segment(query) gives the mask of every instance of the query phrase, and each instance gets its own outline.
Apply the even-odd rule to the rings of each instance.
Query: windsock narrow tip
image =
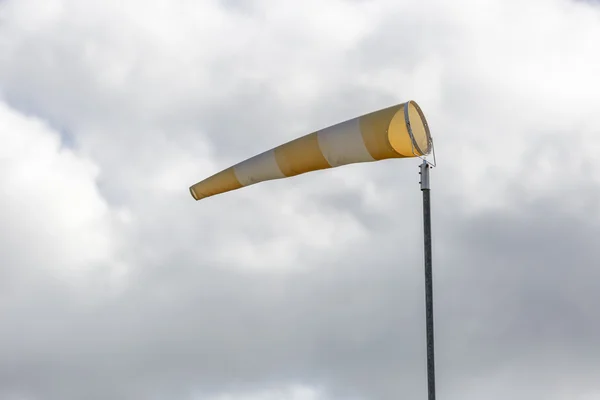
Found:
[[[189,189],[190,193],[195,200],[198,201],[199,199],[199,198],[196,194],[193,188],[193,187],[192,185]]]

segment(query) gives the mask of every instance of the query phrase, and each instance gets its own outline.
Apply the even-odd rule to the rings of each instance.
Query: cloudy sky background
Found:
[[[344,167],[257,185],[199,202],[192,200],[187,187],[216,171],[296,137],[358,115],[414,98],[421,105],[432,128],[439,166],[432,173],[435,309],[438,398],[447,400],[506,399],[590,400],[600,398],[600,247],[600,135],[600,51],[600,4],[591,1],[543,0],[316,1],[166,0],[145,1],[1,0],[0,13],[0,400],[108,399],[255,400],[422,399],[426,396],[421,196],[418,186],[418,160],[393,160]]]

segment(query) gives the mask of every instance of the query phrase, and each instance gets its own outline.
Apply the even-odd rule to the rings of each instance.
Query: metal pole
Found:
[[[424,160],[420,167],[421,183],[421,189],[423,196],[423,212],[424,234],[424,255],[425,277],[426,315],[427,364],[428,400],[435,400],[435,373],[434,350],[434,334],[433,311],[433,295],[432,272],[431,228],[430,189],[430,185],[429,172],[430,166],[428,162]]]

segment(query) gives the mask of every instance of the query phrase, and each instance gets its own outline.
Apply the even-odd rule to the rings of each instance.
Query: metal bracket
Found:
[[[422,156],[415,151],[415,140],[411,125],[408,111],[411,101],[409,101],[404,104],[404,113],[406,125],[409,136],[411,140],[412,152],[414,156],[420,159],[434,167],[436,166],[435,146],[429,130],[427,122],[424,120],[426,130],[427,134],[428,145],[431,147],[431,151],[433,159],[432,163],[428,161],[426,156]],[[417,111],[421,114],[420,110]]]

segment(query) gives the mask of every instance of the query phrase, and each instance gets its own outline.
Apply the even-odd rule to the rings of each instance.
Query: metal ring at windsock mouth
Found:
[[[414,148],[418,151],[419,154],[416,154],[413,148],[413,154],[416,156],[422,156],[426,155],[430,153],[432,148],[432,140],[428,124],[422,111],[418,104],[412,100],[408,100],[404,105],[404,110],[405,122],[407,129],[409,135]],[[427,147],[424,152],[418,144],[414,137],[413,131],[411,125],[409,114],[409,107],[412,103],[416,110],[419,115],[424,127],[427,140]]]

